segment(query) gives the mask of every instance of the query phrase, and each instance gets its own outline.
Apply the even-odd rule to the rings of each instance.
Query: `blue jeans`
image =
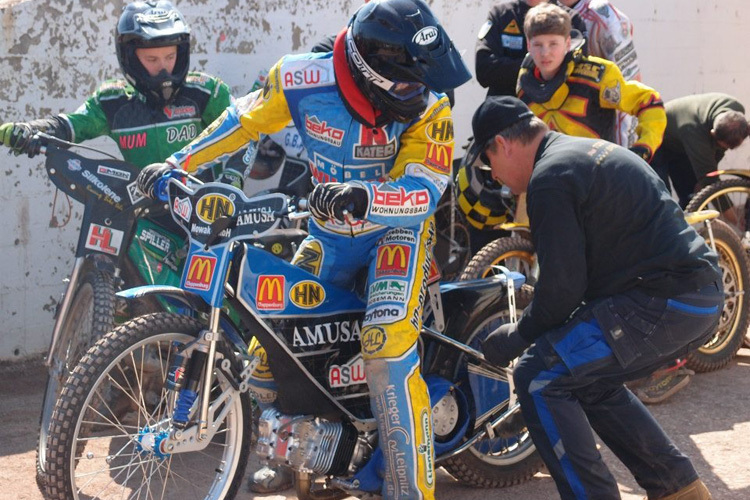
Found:
[[[534,442],[549,470],[563,499],[620,499],[618,486],[597,449],[592,429],[628,468],[651,499],[670,495],[697,479],[697,474],[689,459],[677,449],[642,403],[624,386],[624,382],[642,377],[662,365],[699,347],[712,335],[718,324],[723,305],[722,285],[718,282],[693,293],[684,294],[668,299],[650,296],[635,290],[594,302],[580,308],[563,327],[547,332],[521,358],[514,372],[514,381],[525,420]]]

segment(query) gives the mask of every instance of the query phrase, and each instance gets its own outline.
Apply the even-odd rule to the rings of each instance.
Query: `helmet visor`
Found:
[[[421,82],[400,82],[390,80],[379,73],[369,66],[360,53],[353,38],[351,26],[346,32],[346,40],[348,49],[352,60],[357,68],[369,82],[377,86],[396,99],[402,101],[408,100],[424,93],[426,88]]]

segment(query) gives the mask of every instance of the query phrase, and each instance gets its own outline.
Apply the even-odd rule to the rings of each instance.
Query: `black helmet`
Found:
[[[116,52],[121,69],[126,79],[142,94],[149,100],[161,105],[169,102],[176,94],[186,77],[189,66],[190,44],[190,30],[180,12],[167,0],[156,1],[136,1],[125,6],[116,28]],[[163,47],[177,45],[177,60],[171,75],[164,70],[155,76],[150,76],[135,54],[137,48]]]
[[[351,19],[346,36],[347,59],[355,81],[368,100],[390,120],[408,122],[420,116],[426,108],[430,90],[444,92],[460,86],[471,78],[469,71],[447,34],[423,0],[382,0],[370,2],[360,8]]]

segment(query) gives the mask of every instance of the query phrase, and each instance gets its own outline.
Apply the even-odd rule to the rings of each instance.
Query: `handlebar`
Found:
[[[38,131],[34,135],[42,140],[42,146],[40,150],[41,154],[46,154],[46,145],[51,144],[66,149],[73,147],[79,148],[95,152],[116,160],[118,160],[117,157],[109,153],[93,147],[75,143]]]

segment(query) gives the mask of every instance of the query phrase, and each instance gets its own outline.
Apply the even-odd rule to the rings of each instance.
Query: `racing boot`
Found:
[[[664,497],[661,497],[657,500],[712,500],[712,496],[706,486],[699,478],[685,487],[674,493]],[[643,500],[649,500],[648,498]]]
[[[273,467],[265,465],[253,473],[249,479],[248,488],[251,492],[264,494],[275,493],[286,490],[292,487],[293,483],[293,475],[292,470],[287,467],[281,465]]]
[[[685,361],[682,360],[667,368],[656,371],[650,376],[642,380],[633,393],[645,404],[655,404],[663,402],[681,390],[689,384],[691,377],[696,373],[684,366]]]

